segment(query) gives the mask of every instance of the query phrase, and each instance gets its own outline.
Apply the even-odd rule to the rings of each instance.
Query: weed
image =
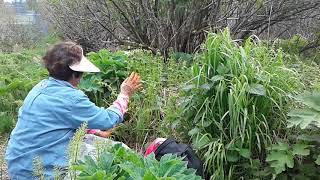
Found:
[[[84,137],[86,132],[87,126],[87,124],[82,124],[80,128],[77,131],[73,137],[69,145],[68,153],[69,165],[70,166],[78,162],[79,158],[79,154],[81,145],[83,142]],[[69,175],[71,179],[76,179],[77,175],[74,171],[69,171]]]
[[[139,154],[131,150],[128,150],[122,147],[121,144],[117,144],[108,148],[101,154],[99,158],[94,158],[90,156],[85,156],[84,160],[77,163],[72,166],[72,169],[79,173],[78,179],[95,179],[99,180],[108,179],[112,180],[115,179],[144,179],[157,180],[163,179],[182,180],[187,179],[200,180],[202,177],[197,176],[194,169],[188,169],[186,162],[183,161],[183,158],[178,157],[174,155],[166,155],[162,157],[160,161],[156,161],[154,154],[149,155],[148,157],[144,158]]]
[[[47,76],[46,70],[42,67],[40,60],[35,52],[21,52],[23,53],[0,54],[0,114],[1,124],[0,133],[9,133],[12,129],[15,123],[15,119],[17,118],[17,113],[18,109],[22,104],[23,100],[29,91],[34,85]]]
[[[80,86],[79,86],[83,91],[87,93],[91,100],[97,104],[95,105],[102,106],[108,104],[112,98],[116,97],[119,90],[120,85],[127,76],[127,61],[128,57],[124,53],[120,52],[115,53],[111,53],[106,50],[101,50],[97,53],[93,52],[87,54],[89,58],[101,71],[100,73],[94,73],[86,74],[81,81]]]
[[[285,131],[286,107],[290,106],[288,95],[298,89],[298,81],[293,71],[285,67],[283,61],[284,54],[280,51],[275,52],[257,43],[250,39],[245,43],[243,47],[234,43],[230,37],[229,31],[225,30],[222,34],[209,34],[206,42],[204,46],[204,51],[198,58],[198,64],[193,66],[193,78],[189,84],[184,88],[185,96],[183,106],[184,110],[181,121],[183,131],[187,131],[189,136],[192,138],[194,147],[198,149],[203,158],[205,167],[212,179],[241,178],[252,178],[255,174],[249,174],[255,167],[252,166],[247,169],[239,164],[251,163],[255,158],[263,164],[266,156],[266,147],[273,142],[276,137]]]
[[[15,117],[14,115],[10,115],[6,113],[0,113],[0,133],[10,133],[14,126],[15,122]]]

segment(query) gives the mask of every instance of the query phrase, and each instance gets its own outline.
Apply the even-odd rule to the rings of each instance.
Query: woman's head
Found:
[[[43,58],[45,66],[47,69],[51,77],[61,80],[69,81],[73,79],[73,77],[76,77],[80,78],[82,73],[83,72],[78,72],[71,69],[70,66],[72,65],[80,62],[83,56],[83,52],[82,47],[73,42],[63,42],[55,45],[50,49],[48,50],[46,54]]]

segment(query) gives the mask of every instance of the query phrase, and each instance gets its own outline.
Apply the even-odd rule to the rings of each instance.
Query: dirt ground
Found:
[[[7,136],[0,136],[0,180],[6,180],[10,179],[8,177],[6,165],[4,158],[6,144],[7,142]]]

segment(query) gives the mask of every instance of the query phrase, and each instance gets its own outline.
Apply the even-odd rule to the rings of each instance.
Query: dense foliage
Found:
[[[181,123],[186,129],[193,140],[193,145],[197,148],[204,158],[205,166],[208,172],[213,178],[242,177],[248,178],[259,177],[268,175],[262,165],[265,161],[266,153],[266,149],[277,137],[285,127],[286,113],[288,102],[288,95],[298,88],[294,72],[284,66],[283,59],[283,54],[280,50],[275,52],[266,48],[250,39],[243,46],[239,46],[231,40],[229,32],[226,31],[221,34],[209,34],[204,47],[204,52],[198,56],[199,63],[193,66],[193,80],[184,88],[185,92],[185,99],[183,105],[184,113]],[[260,170],[264,169],[264,175]]]
[[[118,91],[121,83],[127,76],[127,60],[128,58],[123,52],[111,53],[106,50],[101,50],[97,53],[93,52],[87,54],[88,58],[102,71],[97,74],[92,73],[85,76],[81,81],[80,87],[96,104],[96,105],[101,106],[106,104],[111,101],[110,97],[117,95],[117,91]]]
[[[155,54],[158,50],[164,56],[168,57],[169,51],[193,53],[198,50],[200,44],[204,42],[207,31],[211,31],[218,32],[224,28],[228,27],[236,38],[245,39],[253,33],[260,36],[264,36],[268,38],[289,37],[293,34],[301,34],[313,39],[314,35],[319,24],[319,14],[320,4],[318,0],[306,0],[302,1],[290,0],[279,0],[275,1],[257,0],[236,1],[188,0],[102,0],[93,1],[89,0],[83,0],[81,4],[74,0],[44,0],[44,9],[43,14],[61,32],[63,36],[69,39],[76,40],[82,45],[90,50],[97,50],[103,48],[121,45],[130,49],[135,48],[152,50]]]
[[[111,147],[110,146],[104,151],[95,159],[90,156],[85,156],[83,161],[80,160],[77,164],[72,166],[72,169],[80,173],[77,179],[111,180],[116,179],[131,180],[129,179],[136,180],[140,179],[147,180],[183,180],[187,179],[194,180],[199,180],[203,178],[195,175],[195,170],[187,168],[187,163],[181,160],[184,158],[180,158],[173,155],[166,155],[162,157],[160,161],[156,161],[154,154],[144,158],[139,154],[131,150],[128,150],[122,147],[120,143],[116,145]]]
[[[80,88],[87,93],[90,99],[98,105],[106,107],[115,99],[121,82],[132,71],[138,72],[143,79],[144,89],[130,98],[130,107],[125,117],[125,121],[114,133],[114,139],[123,142],[140,153],[143,152],[145,144],[156,137],[167,137],[172,136],[181,141],[192,144],[197,151],[204,163],[208,178],[215,179],[252,179],[256,178],[263,179],[278,178],[315,179],[319,170],[319,97],[318,93],[296,96],[305,90],[311,91],[320,89],[319,66],[311,60],[307,61],[300,61],[301,55],[287,54],[280,49],[274,49],[263,44],[254,39],[250,38],[241,46],[231,39],[230,34],[227,30],[218,34],[208,33],[206,41],[198,54],[173,53],[170,59],[164,62],[161,56],[157,56],[141,50],[128,52],[110,52],[106,50],[102,50],[88,54],[89,59],[99,67],[102,71],[96,74],[86,74],[83,78]],[[14,125],[18,108],[30,89],[38,82],[47,76],[46,72],[42,66],[38,52],[24,52],[17,54],[1,54],[0,77],[0,133],[10,132]],[[87,158],[76,166],[83,176],[113,177],[113,173],[127,177],[138,176],[142,178],[146,176],[161,178],[161,174],[155,173],[147,163],[151,163],[159,169],[161,162],[154,161],[153,157],[144,160],[139,154],[116,147],[105,150],[104,159],[98,158]],[[179,158],[171,157],[163,161],[173,162],[181,165]],[[114,163],[103,164],[107,159]],[[97,167],[91,173],[87,173],[93,167]],[[285,46],[289,48],[294,45],[289,43]],[[117,156],[120,152],[128,155]],[[123,159],[131,156],[136,158]],[[139,162],[141,166],[134,164]]]
[[[9,133],[12,129],[15,123],[15,120],[17,116],[16,112],[30,89],[43,78],[46,76],[46,71],[42,67],[40,58],[32,52],[21,52],[23,53],[4,54],[0,54],[0,123],[0,133]]]

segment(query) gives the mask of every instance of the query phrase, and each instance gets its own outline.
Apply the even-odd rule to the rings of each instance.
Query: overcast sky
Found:
[[[4,0],[4,2],[14,2],[15,0]],[[21,0],[24,1],[26,0]],[[20,0],[17,0],[18,1]]]

